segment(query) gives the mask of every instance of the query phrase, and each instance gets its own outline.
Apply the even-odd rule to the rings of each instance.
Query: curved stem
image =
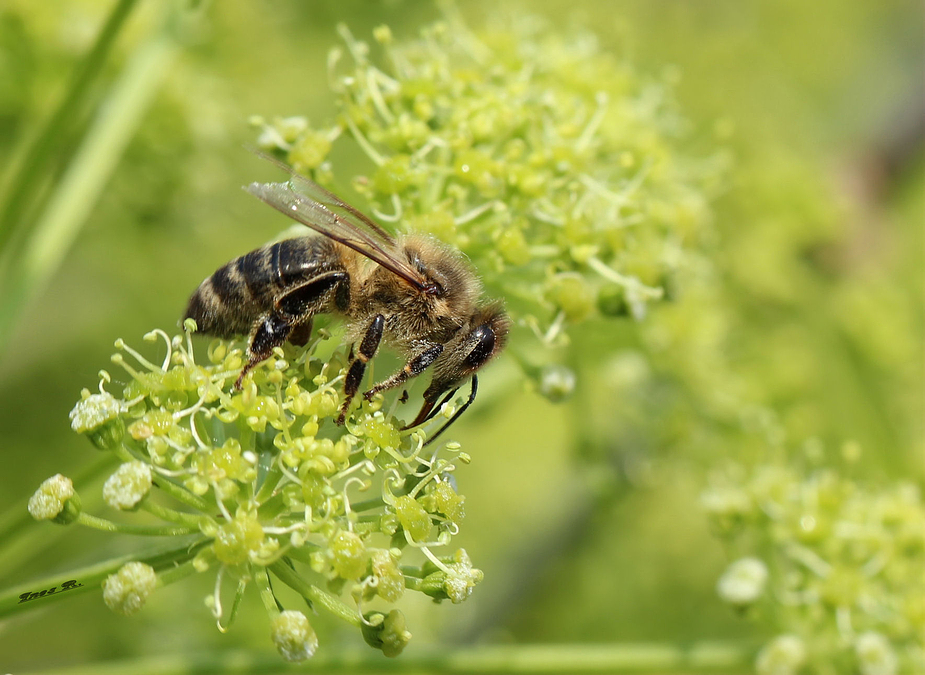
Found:
[[[283,561],[276,561],[269,568],[281,581],[295,590],[314,605],[321,607],[356,627],[360,627],[362,621],[357,611],[349,607],[339,599],[304,580],[290,567]]]
[[[150,565],[157,571],[164,569],[166,577],[172,580],[177,573],[173,571],[175,567],[192,560],[201,549],[209,543],[208,539],[202,537],[192,540],[186,540],[181,546],[174,542],[169,546],[155,549],[143,556],[132,555],[115,558],[87,567],[79,568],[37,579],[29,582],[0,592],[0,618],[32,609],[44,608],[52,601],[90,591],[100,592],[100,586],[103,580],[128,562],[139,561]]]
[[[62,136],[66,136],[69,129],[80,118],[79,111],[94,81],[101,71],[117,37],[138,0],[120,0],[113,9],[102,28],[93,47],[78,67],[67,93],[34,142],[6,193],[7,201],[0,217],[0,251],[4,248],[30,199],[41,183],[40,177],[45,173],[45,165]]]
[[[100,530],[114,533],[156,536],[181,536],[198,532],[198,527],[194,528],[178,526],[147,526],[116,523],[112,521],[87,514],[82,512],[78,517],[76,523]]]

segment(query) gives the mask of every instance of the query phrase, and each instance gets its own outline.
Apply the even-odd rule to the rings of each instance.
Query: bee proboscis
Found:
[[[225,338],[248,334],[247,361],[234,385],[239,389],[247,373],[285,342],[307,344],[315,314],[329,313],[344,318],[346,338],[352,346],[344,384],[345,398],[337,422],[343,425],[353,398],[358,391],[367,365],[384,343],[407,360],[403,367],[362,394],[369,401],[376,393],[397,387],[429,369],[433,374],[418,415],[405,429],[429,421],[468,379],[472,381],[469,398],[429,442],[442,432],[473,402],[477,389],[476,373],[503,349],[511,323],[499,301],[481,301],[481,282],[461,252],[427,235],[392,235],[320,185],[286,168],[291,176],[286,183],[253,183],[244,189],[274,208],[319,233],[265,245],[227,263],[202,282],[191,297],[184,317],[194,319],[200,332]]]

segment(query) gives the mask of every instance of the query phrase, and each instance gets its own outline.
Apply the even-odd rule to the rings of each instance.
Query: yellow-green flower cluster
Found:
[[[670,82],[641,77],[628,63],[601,50],[592,36],[551,30],[536,17],[508,18],[479,31],[471,30],[448,8],[446,20],[425,28],[417,40],[396,44],[386,26],[374,31],[375,48],[340,28],[348,54],[335,51],[331,59],[331,84],[341,112],[330,128],[312,126],[303,118],[255,119],[261,148],[279,154],[296,169],[328,184],[334,174],[329,156],[333,140],[349,136],[370,159],[371,171],[354,179],[354,187],[367,199],[378,221],[411,231],[429,233],[463,250],[473,261],[493,293],[503,295],[514,318],[527,325],[546,346],[559,343],[565,329],[593,315],[643,317],[649,302],[662,298],[688,247],[697,246],[708,221],[707,192],[716,172],[707,161],[695,161],[683,150],[684,123],[673,106]]]
[[[267,576],[269,571],[302,594],[313,607],[324,607],[357,627],[371,645],[395,657],[411,637],[398,610],[377,611],[375,607],[397,602],[408,588],[457,603],[465,599],[482,576],[462,549],[436,554],[450,543],[464,514],[463,497],[456,492],[453,474],[457,461],[469,461],[454,442],[422,454],[427,430],[401,431],[401,422],[381,409],[382,397],[360,405],[341,428],[335,421],[342,403],[343,347],[324,361],[313,354],[321,339],[306,348],[285,347],[251,372],[240,391],[233,386],[243,363],[244,344],[213,339],[201,361],[195,357],[190,333],[171,337],[158,329],[145,337],[159,343],[164,361],[155,364],[120,340],[112,360],[122,371],[117,377],[102,370],[98,394],[85,391],[71,414],[73,428],[122,461],[102,490],[108,506],[123,511],[145,510],[167,523],[167,528],[115,523],[79,512],[79,501],[70,481],[61,475],[46,481],[29,504],[35,518],[62,520],[67,503],[76,504],[72,521],[113,531],[191,536],[198,552],[185,561],[190,572],[212,570],[217,576],[215,592],[205,601],[221,624],[229,624],[247,583],[258,586],[268,612],[273,640],[288,661],[306,658],[316,651],[317,638],[304,613],[281,609]],[[181,576],[165,558],[160,569],[138,563],[123,567],[105,582],[106,603],[124,615],[137,611],[156,587]],[[222,606],[222,579],[236,579],[237,596],[230,610]],[[178,551],[194,550],[188,541]]]
[[[734,556],[749,555],[732,563],[716,586],[721,598],[739,608],[748,608],[782,633],[760,652],[756,666],[760,673],[831,672],[833,663],[837,672],[885,673],[922,672],[925,668],[922,637],[925,631],[925,503],[916,484],[899,483],[881,489],[849,478],[830,468],[807,471],[790,465],[763,464],[748,472],[738,466],[716,477],[701,501],[718,535],[724,539]]]

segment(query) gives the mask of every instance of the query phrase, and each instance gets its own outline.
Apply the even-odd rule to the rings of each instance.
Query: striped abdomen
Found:
[[[255,320],[273,309],[275,301],[283,291],[310,279],[331,266],[331,261],[337,261],[337,255],[333,242],[323,237],[305,237],[286,240],[262,247],[229,262],[203,281],[190,298],[184,318],[193,318],[197,323],[199,332],[226,338],[250,332]]]

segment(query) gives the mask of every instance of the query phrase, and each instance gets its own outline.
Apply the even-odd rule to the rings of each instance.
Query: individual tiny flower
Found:
[[[757,558],[748,557],[732,562],[720,578],[717,584],[717,592],[723,600],[733,605],[742,607],[751,604],[760,598],[764,592],[768,579],[768,569],[764,562]]]
[[[140,461],[132,461],[121,465],[117,471],[105,482],[103,489],[103,498],[111,507],[122,510],[128,510],[134,508],[148,493],[152,486],[152,474],[150,466]]]
[[[67,524],[76,519],[80,511],[80,501],[71,480],[60,473],[45,480],[29,500],[28,509],[30,515],[37,520],[53,520],[61,524]]]
[[[124,435],[125,425],[120,415],[123,411],[120,403],[110,393],[90,394],[88,390],[83,390],[82,397],[69,414],[72,428],[76,432],[87,435],[94,444],[100,449],[112,449],[120,443]]]
[[[444,588],[448,598],[455,604],[461,603],[469,597],[476,584],[482,581],[484,574],[481,570],[473,567],[467,552],[463,549],[458,549],[454,556],[455,562],[448,565],[450,571],[444,583]]]
[[[394,507],[402,526],[413,541],[420,543],[425,542],[429,539],[432,527],[430,516],[419,502],[409,495],[405,495],[395,498]]]
[[[376,591],[378,595],[388,602],[396,602],[403,594],[405,587],[404,578],[400,569],[389,551],[384,549],[374,549],[371,556],[372,561],[371,566],[377,581]]]
[[[366,614],[362,626],[363,637],[369,645],[382,651],[386,657],[397,657],[412,638],[412,634],[407,630],[404,616],[399,610],[392,610],[386,615],[381,612],[374,612]]]
[[[576,384],[576,376],[573,370],[561,364],[549,364],[541,370],[539,392],[550,401],[554,403],[558,403],[567,400],[574,391]]]
[[[366,572],[368,556],[362,540],[358,535],[349,531],[340,531],[332,540],[330,546],[333,558],[332,563],[334,570],[341,578],[349,580],[357,580]]]
[[[861,675],[895,675],[898,665],[896,655],[889,640],[880,633],[869,631],[858,636],[854,645],[860,669]]]
[[[220,526],[216,532],[212,548],[218,560],[225,564],[236,565],[248,562],[259,555],[265,541],[265,533],[256,515],[249,511],[241,509],[231,521]]]
[[[763,647],[756,658],[756,670],[759,675],[793,675],[798,672],[806,659],[806,650],[801,639],[793,635],[784,634],[776,637]]]
[[[157,579],[154,569],[149,565],[139,562],[131,562],[122,566],[117,573],[107,577],[103,584],[103,599],[107,606],[115,612],[127,616],[134,614],[141,609],[157,585]]]
[[[271,626],[271,637],[279,652],[286,661],[293,662],[303,661],[313,656],[318,646],[318,639],[306,616],[300,611],[286,610],[281,612],[272,619]]]
[[[713,526],[719,535],[726,535],[736,532],[745,522],[754,508],[752,499],[746,491],[738,487],[719,485],[711,488],[703,492],[700,498],[701,505],[709,517]]]

